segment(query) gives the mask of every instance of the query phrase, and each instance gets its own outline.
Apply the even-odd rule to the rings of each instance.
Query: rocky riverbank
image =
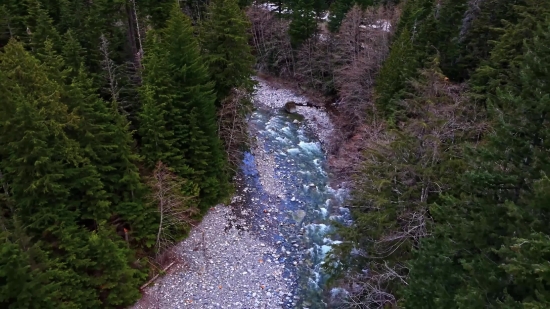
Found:
[[[261,78],[255,78],[258,83],[254,97],[254,103],[256,107],[263,108],[283,109],[287,102],[295,102],[301,104],[306,104],[310,100],[306,97],[298,95],[292,90],[271,85]],[[296,108],[297,113],[303,116],[306,121],[305,125],[309,128],[320,142],[326,145],[329,141],[334,129],[333,125],[327,112],[324,107],[299,106],[299,104]]]
[[[184,266],[178,268],[157,281],[154,286],[147,289],[145,298],[133,308],[137,309],[170,308],[280,308],[287,304],[291,307],[294,300],[293,295],[289,289],[290,284],[282,276],[284,266],[277,261],[278,256],[274,247],[261,241],[249,228],[247,221],[236,217],[231,207],[219,206],[211,209],[199,226],[194,229],[189,237],[177,246],[176,251],[181,257]]]

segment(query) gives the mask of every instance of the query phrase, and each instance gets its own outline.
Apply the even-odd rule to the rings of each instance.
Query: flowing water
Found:
[[[295,295],[293,299],[280,305],[286,308],[327,308],[323,300],[323,288],[328,276],[323,270],[322,266],[333,245],[337,242],[332,235],[334,220],[343,221],[348,219],[348,209],[341,206],[345,190],[335,190],[330,187],[325,154],[320,144],[297,115],[291,115],[279,109],[261,108],[252,113],[249,120],[251,136],[256,139],[256,149],[246,153],[242,168],[245,179],[245,193],[249,202],[248,208],[253,212],[253,228],[257,230],[264,240],[273,243],[278,249],[277,255],[265,257],[285,264],[285,276],[293,285]]]

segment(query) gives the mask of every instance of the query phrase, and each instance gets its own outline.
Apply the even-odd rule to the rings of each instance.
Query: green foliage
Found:
[[[487,0],[475,5],[470,3],[468,9],[465,13],[459,37],[460,47],[460,55],[456,64],[463,71],[459,74],[463,78],[470,77],[480,65],[490,58],[493,49],[503,33],[503,29],[508,25],[515,24],[518,20],[519,16],[517,6],[525,6],[526,0],[509,1],[503,0]],[[543,1],[538,3],[544,5]]]
[[[71,98],[63,81],[63,71],[58,70],[60,62],[51,51],[49,42],[45,43],[46,55],[43,64],[23,50],[22,44],[11,42],[0,56],[1,71],[0,86],[6,94],[1,104],[0,133],[0,168],[9,186],[9,195],[21,224],[31,238],[39,237],[42,243],[41,248],[48,253],[48,267],[43,270],[37,269],[36,281],[44,278],[59,285],[57,290],[49,295],[58,308],[94,308],[100,306],[107,307],[131,303],[137,296],[136,291],[129,293],[139,282],[138,272],[130,267],[130,250],[113,235],[102,239],[101,244],[110,247],[109,252],[113,257],[120,253],[125,256],[124,263],[117,266],[117,274],[112,277],[127,278],[128,287],[104,286],[98,277],[105,278],[113,272],[104,257],[98,257],[88,244],[89,230],[97,230],[99,222],[107,218],[114,206],[109,200],[110,188],[105,189],[102,180],[99,163],[74,137],[84,123],[91,121],[78,114],[80,110],[66,105]],[[24,290],[12,290],[4,298],[10,302],[19,297],[24,297]],[[28,272],[24,253],[20,252],[23,264],[16,267],[23,273]],[[17,254],[17,248],[11,246],[11,254]],[[39,284],[40,280],[25,284]],[[13,263],[6,259],[5,263]]]
[[[364,162],[356,180],[356,187],[353,193],[353,215],[355,220],[352,226],[340,229],[340,233],[347,241],[338,249],[342,251],[341,256],[353,257],[348,260],[349,265],[359,270],[368,269],[370,276],[364,280],[374,285],[385,285],[385,291],[395,294],[402,285],[402,278],[407,277],[408,271],[404,265],[413,258],[413,249],[418,247],[421,240],[430,234],[433,224],[429,205],[439,201],[441,193],[447,193],[453,190],[451,185],[456,174],[462,172],[466,165],[462,157],[462,145],[469,141],[475,141],[480,129],[479,125],[471,121],[476,116],[465,104],[464,97],[453,95],[462,90],[464,86],[454,85],[444,90],[445,78],[438,68],[439,62],[434,62],[431,69],[422,71],[419,80],[412,83],[413,92],[408,94],[408,98],[399,103],[408,113],[408,119],[398,125],[399,129],[390,130],[372,137],[364,154]],[[358,298],[370,298],[374,292],[366,289]],[[386,297],[378,299],[380,305],[392,301]],[[355,256],[351,255],[353,247],[363,253]]]
[[[315,8],[314,1],[312,0],[296,0],[290,7],[292,10],[291,22],[289,28],[289,33],[293,47],[297,47],[301,45],[301,43],[316,34],[318,29],[316,16],[314,8]]]
[[[206,52],[206,59],[210,74],[215,82],[215,88],[218,98],[218,102],[230,94],[231,89],[236,88],[243,88],[251,92],[253,89],[254,84],[251,78],[254,73],[253,68],[255,60],[251,52],[249,44],[250,37],[247,32],[251,25],[235,0],[216,0],[211,2],[208,13],[208,17],[202,26],[201,35],[201,41],[202,47]]]
[[[399,119],[403,116],[397,104],[410,89],[408,81],[417,77],[418,70],[426,66],[426,60],[436,55],[440,60],[439,66],[443,73],[453,80],[459,80],[464,69],[456,64],[459,59],[461,47],[459,37],[464,12],[466,11],[468,0],[448,0],[435,4],[430,0],[413,0],[406,3],[396,31],[396,38],[391,47],[390,55],[381,70],[375,86],[376,98],[376,103],[381,112],[388,118]]]
[[[382,114],[392,117],[397,113],[397,103],[404,95],[404,88],[407,81],[416,69],[416,65],[413,56],[414,48],[412,43],[411,36],[408,30],[403,30],[397,39],[391,46],[390,53],[383,65],[376,81],[375,90],[375,100],[377,107]]]
[[[11,308],[15,309],[20,308],[55,308],[54,301],[51,297],[57,287],[57,284],[49,282],[49,278],[54,275],[55,271],[49,270],[45,252],[39,248],[39,244],[30,244],[29,239],[21,229],[16,218],[13,221],[17,227],[13,233],[5,232],[0,236],[1,241],[0,246],[0,305],[4,308]]]
[[[541,22],[550,11],[550,3],[544,1],[530,0],[526,6],[516,6],[513,10],[518,21],[514,23],[510,22],[504,22],[505,28],[500,30],[501,36],[498,42],[491,51],[491,55],[489,59],[481,65],[473,75],[471,81],[472,87],[475,92],[475,98],[483,102],[488,99],[494,98],[497,88],[503,87],[509,84],[517,83],[518,77],[513,69],[522,61],[524,55],[527,51],[524,44],[524,40],[532,39],[535,31]]]
[[[415,77],[418,71],[427,57],[435,52],[431,46],[428,51],[428,42],[434,34],[428,30],[433,30],[435,21],[433,13],[434,6],[432,0],[414,0],[406,2],[404,10],[396,31],[396,39],[390,49],[390,53],[381,70],[375,86],[375,101],[380,112],[388,118],[393,118],[398,119],[403,116],[398,114],[398,103],[409,89],[407,89],[408,81]]]

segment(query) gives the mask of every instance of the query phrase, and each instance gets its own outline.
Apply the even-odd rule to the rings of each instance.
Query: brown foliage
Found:
[[[334,58],[335,68],[334,76],[335,84],[340,97],[340,101],[337,106],[342,118],[341,129],[347,132],[351,132],[359,125],[366,122],[368,114],[375,115],[374,104],[372,96],[374,81],[389,51],[392,25],[396,23],[398,13],[393,9],[389,9],[384,7],[372,8],[363,11],[356,5],[346,16],[343,21],[336,39]]]
[[[338,114],[334,115],[335,129],[329,150],[331,154],[330,162],[331,167],[340,178],[340,180],[348,180],[357,172],[363,159],[363,151],[369,148],[372,142],[380,140],[381,133],[385,130],[384,124],[376,118],[376,111],[373,96],[374,81],[380,69],[382,64],[389,52],[390,40],[399,16],[399,9],[386,7],[370,8],[366,12],[355,6],[346,16],[342,23],[339,33],[334,36],[334,50],[332,57],[334,72],[334,83],[339,95],[339,99],[335,104]]]
[[[246,116],[251,110],[250,95],[245,90],[239,89],[233,89],[229,97],[224,100],[218,111],[218,133],[220,138],[223,142],[227,158],[229,163],[229,167],[233,169],[237,168],[242,160],[243,148],[249,146],[249,135],[247,127]]]
[[[282,76],[293,76],[294,72],[294,63],[293,52],[288,33],[289,25],[289,21],[284,19],[278,18],[271,12],[261,7],[252,5],[248,8],[246,13],[252,25],[252,35],[254,50],[256,54],[257,62],[257,68],[260,72],[275,71]]]
[[[186,181],[176,176],[163,162],[159,162],[148,181],[148,184],[152,190],[150,200],[157,205],[157,209],[159,213],[159,225],[156,242],[156,251],[157,257],[174,246],[176,238],[173,234],[179,231],[187,229],[188,226],[193,226],[191,219],[193,215],[198,214],[199,210],[193,202],[193,192],[197,190],[190,190],[190,196],[183,193],[187,185]]]

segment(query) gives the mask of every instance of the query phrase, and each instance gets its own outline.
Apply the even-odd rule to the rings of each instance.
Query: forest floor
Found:
[[[295,252],[290,252],[281,245],[281,241],[266,241],[266,237],[256,225],[269,220],[268,226],[279,226],[277,203],[285,194],[282,183],[275,180],[274,172],[277,167],[271,153],[265,151],[260,141],[251,147],[262,188],[267,194],[267,201],[262,202],[262,211],[253,210],[258,199],[246,194],[247,189],[243,174],[235,178],[237,192],[229,206],[220,205],[211,209],[200,224],[193,229],[189,237],[175,247],[174,252],[180,262],[152,285],[143,291],[144,296],[132,309],[175,308],[295,308],[299,297],[296,293],[296,278],[285,263],[294,258],[294,265],[301,263]],[[279,83],[257,78],[259,82],[254,98],[256,108],[281,109],[287,101],[302,103],[314,101],[296,91],[292,90]],[[324,108],[319,103],[319,107],[298,106],[297,111],[306,120],[302,123],[310,128],[321,143],[328,142],[333,129],[332,124]]]

